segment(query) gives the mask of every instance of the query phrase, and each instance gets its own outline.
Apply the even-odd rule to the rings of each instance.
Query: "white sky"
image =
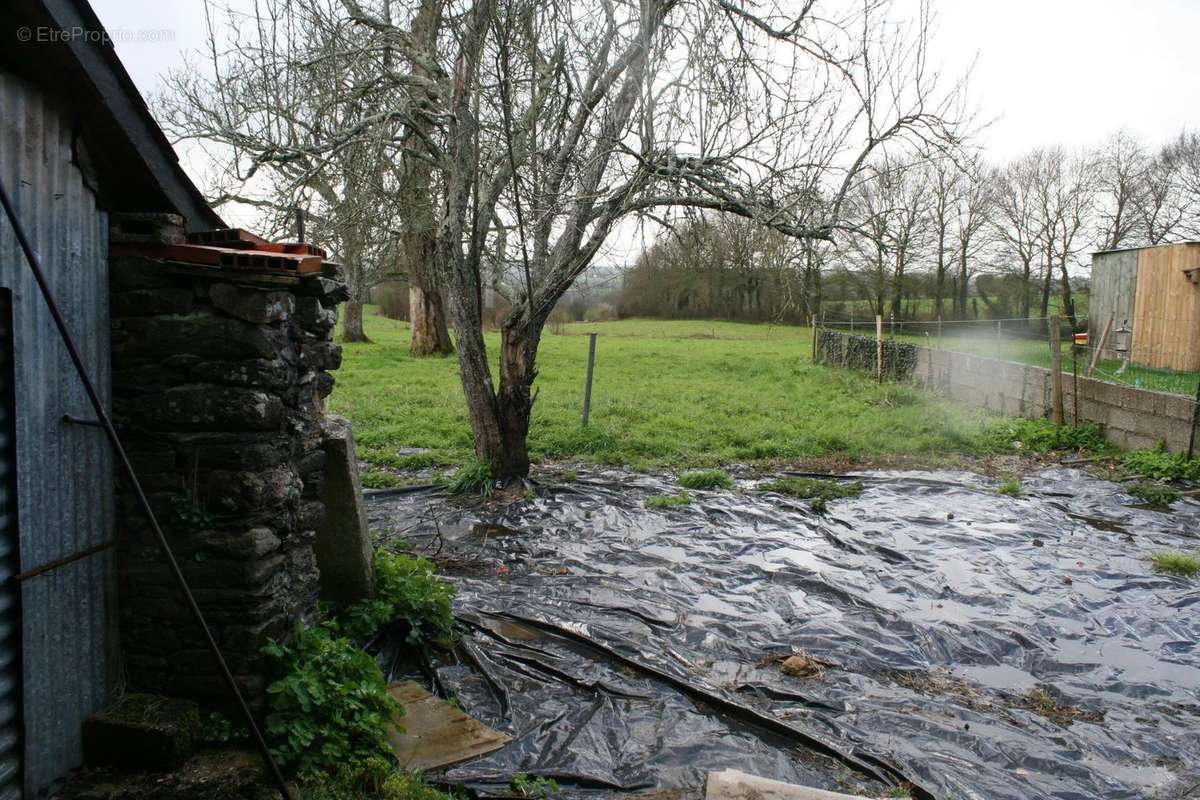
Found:
[[[932,50],[947,74],[959,74],[974,62],[970,92],[984,119],[995,120],[980,136],[992,160],[1001,161],[1039,144],[1062,143],[1071,147],[1095,144],[1119,127],[1128,127],[1154,146],[1186,127],[1200,127],[1200,69],[1196,52],[1196,35],[1200,28],[1200,0],[933,0],[938,22]],[[203,48],[205,31],[202,0],[90,0],[97,14],[113,37],[119,54],[144,95],[159,90],[159,74],[182,63],[182,51]],[[917,8],[917,0],[895,0],[898,13]],[[168,31],[172,41],[164,41],[158,31]]]

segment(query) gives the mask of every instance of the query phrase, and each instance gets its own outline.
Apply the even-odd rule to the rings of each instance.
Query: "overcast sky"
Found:
[[[933,54],[950,76],[972,67],[971,94],[982,118],[993,121],[980,135],[991,161],[1003,161],[1037,145],[1058,142],[1074,148],[1096,144],[1119,127],[1127,127],[1154,146],[1186,127],[1200,127],[1200,77],[1195,38],[1200,29],[1200,0],[1006,0],[998,3],[979,0],[932,0],[938,21]],[[91,0],[93,7],[113,37],[122,60],[145,96],[158,90],[160,74],[182,64],[182,53],[204,47],[205,25],[202,0]],[[630,236],[620,235],[622,245],[599,259],[620,264],[641,248]],[[233,208],[222,209],[231,224],[249,225]],[[897,12],[916,10],[918,0],[896,0]]]
[[[1123,125],[1153,142],[1163,141],[1185,126],[1200,126],[1200,69],[1195,40],[1200,28],[1200,0],[1007,0],[1001,3],[978,0],[933,0],[939,23],[933,49],[948,72],[958,72],[975,62],[971,91],[985,118],[996,120],[982,137],[993,159],[1001,160],[1038,144],[1056,141],[1079,146],[1093,143]],[[116,34],[118,52],[144,95],[158,88],[160,73],[181,63],[181,50],[194,50],[204,45],[204,19],[201,0],[174,0],[152,3],[141,0],[90,0],[103,24]],[[174,41],[138,41],[137,31],[170,31]],[[915,0],[897,0],[897,9],[915,5]]]

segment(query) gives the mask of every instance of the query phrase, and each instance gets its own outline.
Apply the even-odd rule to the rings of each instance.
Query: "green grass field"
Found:
[[[832,456],[865,458],[911,454],[933,463],[978,449],[989,423],[987,415],[902,386],[874,383],[867,374],[812,365],[810,331],[804,328],[704,321],[632,320],[563,326],[559,335],[548,331],[540,349],[536,400],[530,443],[535,458],[576,459],[650,469]],[[412,359],[408,354],[408,324],[381,317],[369,308],[365,322],[372,344],[347,344],[329,408],[353,419],[360,456],[375,465],[403,469],[460,464],[472,455],[470,432],[455,358]],[[599,332],[590,427],[581,428],[580,419],[589,331]],[[488,344],[494,353],[499,334],[488,334]],[[388,477],[368,474],[368,484]]]

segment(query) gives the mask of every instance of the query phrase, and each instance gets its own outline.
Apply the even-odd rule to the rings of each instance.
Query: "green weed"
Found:
[[[1015,450],[1042,453],[1057,451],[1081,451],[1101,453],[1113,449],[1106,441],[1100,428],[1090,424],[1077,426],[1057,425],[1047,419],[1005,419],[992,424],[983,436],[980,449],[984,452],[1009,452]]]
[[[1127,488],[1128,493],[1148,504],[1161,507],[1168,507],[1180,498],[1179,491],[1168,485],[1162,483],[1146,481],[1140,481]]]
[[[532,777],[525,773],[518,773],[513,775],[510,783],[512,788],[519,796],[533,800],[546,800],[560,791],[560,787],[555,780],[542,777]]]
[[[396,474],[381,469],[369,468],[364,470],[360,474],[360,480],[363,488],[376,489],[384,489],[395,488],[403,485],[403,481]]]
[[[436,575],[434,564],[426,559],[378,550],[374,556],[375,579],[375,593],[373,597],[347,607],[327,606],[328,625],[341,635],[360,642],[373,635],[386,625],[397,622],[407,623],[409,640],[414,643],[421,641],[444,641],[452,636],[454,620],[452,610],[453,586]]]
[[[678,477],[677,483],[685,488],[694,490],[717,489],[731,490],[734,486],[733,481],[728,474],[721,470],[715,469],[709,469],[684,473]]]
[[[999,494],[1012,497],[1021,497],[1023,494],[1023,488],[1019,477],[1009,474],[1005,474],[1001,479],[996,491]]]
[[[271,658],[280,677],[269,686],[267,696],[268,710],[265,729],[272,751],[282,767],[305,778],[335,772],[340,765],[387,757],[390,752],[386,732],[390,720],[401,711],[401,706],[387,694],[386,680],[375,660],[350,639],[336,636],[324,626],[305,627],[298,624],[289,642],[268,644],[262,651]]]
[[[1134,474],[1157,480],[1200,480],[1200,459],[1189,459],[1182,453],[1168,453],[1164,443],[1160,443],[1156,448],[1129,452],[1124,455],[1121,462],[1123,470],[1128,474]]]
[[[469,495],[490,496],[492,489],[492,477],[489,465],[478,461],[472,460],[459,468],[444,484],[448,493],[454,495]]]
[[[298,622],[289,641],[270,643],[262,650],[271,660],[276,678],[268,688],[266,731],[272,750],[281,765],[318,790],[336,793],[309,797],[359,797],[355,793],[337,794],[338,788],[355,783],[345,771],[361,772],[378,759],[385,761],[391,755],[386,735],[388,723],[403,710],[387,693],[387,684],[377,663],[358,643],[391,622],[403,621],[408,625],[410,642],[448,639],[452,633],[452,586],[436,577],[428,560],[378,551],[375,558],[375,593],[373,598],[346,607],[326,605],[327,620],[311,627]]]
[[[340,765],[331,774],[311,774],[301,783],[300,794],[303,800],[361,800],[368,797],[377,800],[454,800],[454,796],[440,791],[427,784],[418,774],[405,771],[398,771],[386,758],[371,758],[366,760]]]
[[[691,502],[692,496],[686,492],[680,492],[674,495],[656,495],[645,498],[645,507],[651,509],[662,509],[687,505]]]
[[[762,486],[763,490],[801,499],[809,499],[811,509],[821,514],[827,510],[828,502],[835,499],[858,496],[864,488],[861,481],[842,483],[832,480],[803,477],[790,477],[773,481]]]
[[[1184,577],[1193,577],[1200,573],[1200,555],[1174,551],[1163,551],[1151,555],[1151,560],[1155,569],[1161,572]]]
[[[202,502],[187,494],[178,494],[171,497],[172,506],[180,521],[192,528],[199,530],[207,528],[214,524],[215,517]]]

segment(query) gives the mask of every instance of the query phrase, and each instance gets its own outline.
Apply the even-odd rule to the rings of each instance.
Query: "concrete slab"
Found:
[[[321,496],[326,511],[314,545],[323,598],[345,603],[351,603],[372,596],[374,583],[373,548],[367,524],[358,469],[358,463],[350,422],[343,418],[330,415],[324,419],[323,444],[325,467]]]

